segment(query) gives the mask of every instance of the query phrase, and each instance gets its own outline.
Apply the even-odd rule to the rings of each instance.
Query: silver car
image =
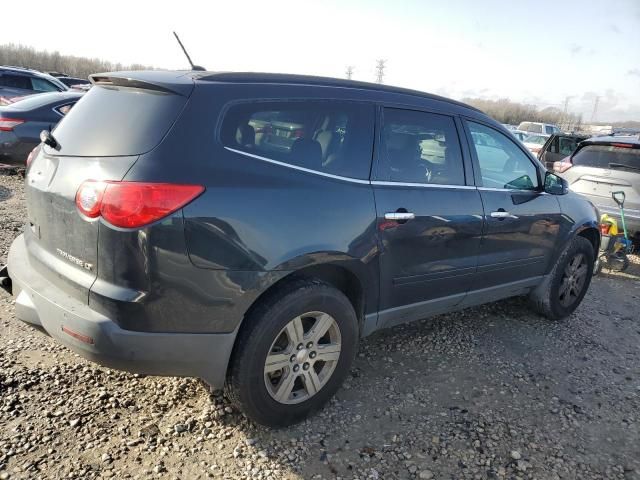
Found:
[[[595,137],[582,141],[575,152],[567,160],[554,163],[554,171],[567,180],[570,185],[570,189],[585,196],[599,209],[600,213],[606,213],[620,220],[619,208],[612,198],[612,192],[623,191],[626,198],[624,207],[626,224],[630,236],[640,241],[640,135],[633,136],[611,136]]]

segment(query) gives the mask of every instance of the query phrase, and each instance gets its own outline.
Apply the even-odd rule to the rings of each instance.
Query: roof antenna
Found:
[[[204,67],[196,65],[194,65],[190,57],[180,39],[175,31],[173,33],[175,37],[183,51],[188,61],[191,66],[191,70],[196,71],[207,71]]]

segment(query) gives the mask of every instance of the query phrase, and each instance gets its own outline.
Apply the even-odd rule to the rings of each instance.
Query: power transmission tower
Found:
[[[347,66],[346,73],[346,75],[347,79],[351,80],[354,71],[354,67],[352,66]]]
[[[600,96],[596,96],[594,101],[594,105],[590,121],[590,123],[593,123],[597,118],[597,112]]]
[[[383,82],[384,72],[386,60],[384,59],[379,59],[378,61],[377,59],[376,72],[376,82],[380,84],[384,83]]]

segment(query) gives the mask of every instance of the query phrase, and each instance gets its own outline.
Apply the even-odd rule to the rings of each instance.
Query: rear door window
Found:
[[[158,145],[175,121],[185,105],[187,98],[180,95],[139,88],[96,85],[82,97],[57,126],[53,133],[60,146],[59,152],[48,148],[49,153],[72,156],[120,156],[137,155],[147,152]]]
[[[39,92],[53,92],[61,90],[50,82],[46,80],[39,78],[32,77],[31,80],[33,90]]]
[[[380,160],[380,169],[377,179],[397,182],[450,185],[465,185],[462,155],[457,131],[453,117],[444,115],[385,107]]]
[[[227,147],[319,172],[360,179],[369,179],[373,138],[374,108],[372,104],[330,101],[296,101],[274,102],[260,101],[233,105],[227,111],[222,122],[221,135],[222,144]]]
[[[640,171],[640,149],[636,148],[626,148],[609,145],[588,145],[579,150],[572,158],[573,165],[607,169],[618,169],[634,171]]]

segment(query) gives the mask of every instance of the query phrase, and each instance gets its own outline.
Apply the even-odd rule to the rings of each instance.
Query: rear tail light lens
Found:
[[[554,172],[559,173],[563,173],[565,172],[572,167],[572,163],[567,159],[563,159],[562,161],[558,161],[554,162],[553,167]]]
[[[299,138],[303,138],[304,136],[304,130],[302,129],[297,129],[293,131],[292,138],[298,139]]]
[[[28,168],[33,160],[37,155],[39,153],[40,145],[38,145],[30,152],[26,160],[26,167]]]
[[[25,123],[25,121],[21,119],[17,119],[0,117],[0,131],[11,131],[17,126],[23,123]]]
[[[100,216],[107,222],[117,227],[126,228],[138,228],[161,219],[181,208],[201,194],[204,190],[203,186],[195,185],[131,182],[119,182],[111,181],[103,182],[88,180],[81,185],[76,194],[76,206],[81,213],[90,218],[96,218]]]

